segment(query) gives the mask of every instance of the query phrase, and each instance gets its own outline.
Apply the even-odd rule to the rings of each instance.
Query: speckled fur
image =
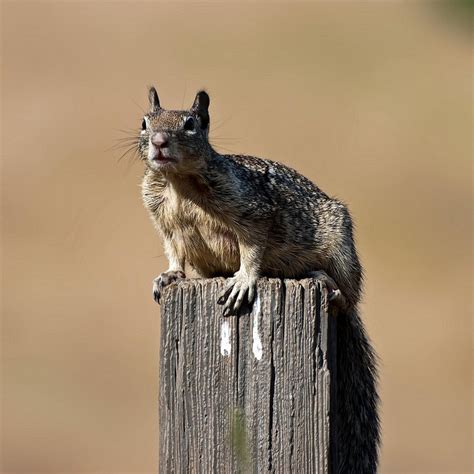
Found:
[[[147,115],[148,127],[142,134],[139,144],[140,154],[147,165],[142,185],[143,200],[154,224],[163,237],[166,254],[170,263],[169,271],[184,271],[185,264],[191,265],[202,277],[230,276],[240,271],[255,278],[262,276],[304,278],[312,271],[323,270],[336,282],[347,300],[347,308],[338,315],[338,379],[337,420],[339,473],[376,473],[379,434],[376,383],[376,360],[357,310],[361,293],[362,271],[354,244],[351,219],[345,204],[328,196],[310,181],[292,169],[279,163],[250,156],[222,155],[213,150],[208,141],[209,118],[206,107],[199,107],[199,93],[190,111],[169,111],[162,109],[152,90],[150,94],[151,112]],[[169,138],[170,153],[180,158],[176,164],[159,171],[150,167],[147,157],[151,134],[164,131]],[[183,131],[183,121],[192,115],[200,126],[192,136]]]

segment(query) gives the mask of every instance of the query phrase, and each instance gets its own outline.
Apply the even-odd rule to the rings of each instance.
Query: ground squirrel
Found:
[[[163,240],[170,268],[154,280],[153,295],[158,302],[165,286],[178,279],[185,278],[185,263],[190,264],[202,277],[229,276],[220,301],[225,316],[237,312],[243,303],[251,303],[254,298],[257,280],[260,276],[294,278],[316,277],[325,280],[330,296],[340,307],[338,319],[337,408],[338,466],[341,473],[376,473],[379,441],[378,397],[376,387],[376,358],[360,319],[357,308],[361,293],[362,271],[354,244],[351,218],[345,204],[328,196],[310,181],[292,169],[279,163],[250,156],[222,155],[215,151],[209,143],[209,95],[204,91],[198,92],[191,109],[183,111],[164,110],[154,87],[149,90],[150,111],[143,117],[141,134],[137,137],[138,153],[146,166],[142,186],[143,201]]]

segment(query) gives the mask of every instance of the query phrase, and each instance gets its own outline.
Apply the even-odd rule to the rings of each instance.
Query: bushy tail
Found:
[[[362,474],[377,473],[378,449],[380,438],[379,428],[377,382],[377,363],[376,356],[356,309],[350,309],[337,315],[337,415],[336,419],[337,455],[338,472],[346,474]]]

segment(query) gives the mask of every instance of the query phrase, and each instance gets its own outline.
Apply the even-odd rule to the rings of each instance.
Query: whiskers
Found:
[[[232,154],[238,153],[234,150],[229,148],[238,143],[240,139],[212,135],[212,137],[209,137],[209,142],[213,148],[215,148],[217,151],[222,150],[226,151]]]
[[[225,118],[220,120],[214,121],[210,131],[209,142],[213,148],[214,148],[218,151],[222,150],[227,152],[231,154],[239,154],[236,150],[232,149],[233,146],[238,144],[242,140],[239,138],[235,138],[227,137],[220,135],[216,135],[215,132],[220,129],[229,121],[230,117]]]
[[[116,143],[106,150],[109,151],[115,151],[122,152],[119,157],[117,161],[121,161],[124,157],[128,156],[132,158],[132,161],[140,161],[139,149],[140,139],[141,138],[139,132],[135,129],[129,129],[127,130],[119,129],[115,131],[117,131],[127,136],[116,139]]]

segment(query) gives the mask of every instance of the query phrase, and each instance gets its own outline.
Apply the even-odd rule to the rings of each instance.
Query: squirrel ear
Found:
[[[149,96],[148,94],[150,105],[150,112],[155,113],[160,109],[160,104],[158,95],[156,90],[154,87],[150,87],[149,92]]]
[[[210,99],[208,94],[204,91],[199,91],[197,94],[191,109],[197,113],[200,118],[201,124],[201,129],[206,129],[209,124],[209,114],[208,110],[210,103]]]

